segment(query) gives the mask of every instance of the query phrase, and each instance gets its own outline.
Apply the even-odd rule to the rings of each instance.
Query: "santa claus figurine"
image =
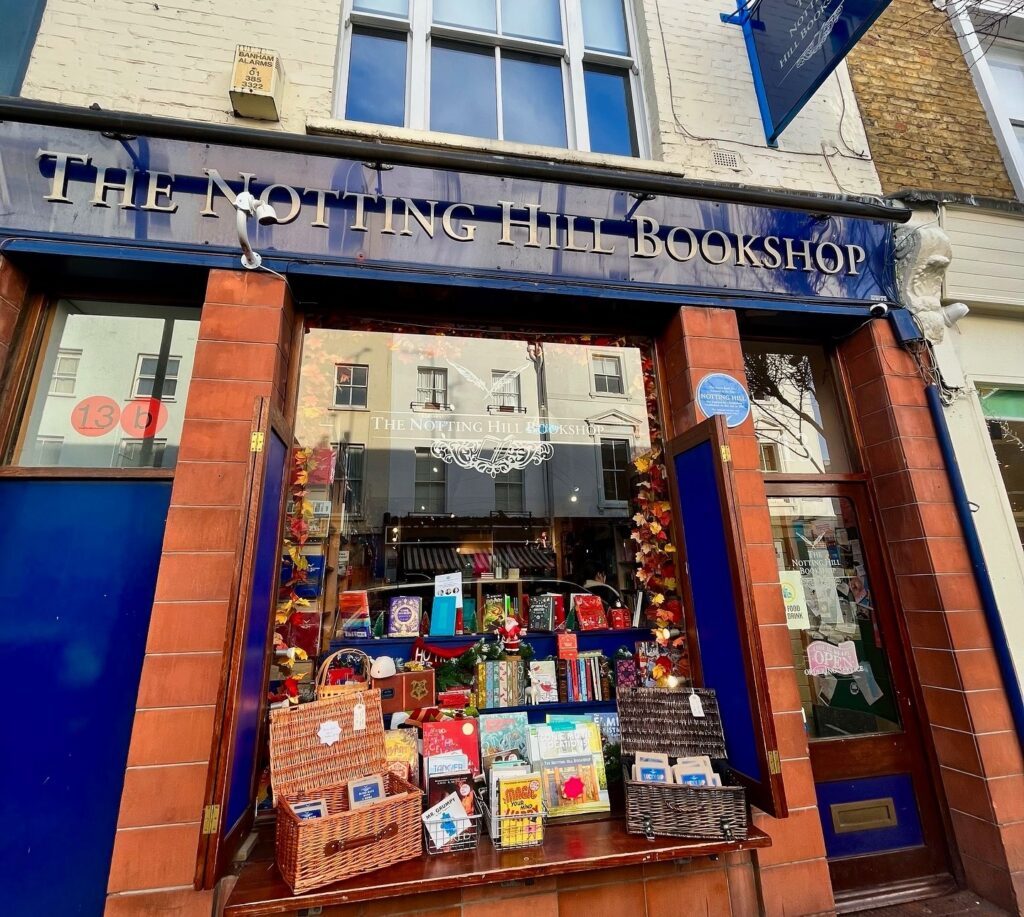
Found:
[[[503,625],[496,630],[497,634],[503,642],[505,651],[507,655],[518,655],[520,648],[522,636],[524,632],[520,624],[515,618],[510,616],[505,619]]]

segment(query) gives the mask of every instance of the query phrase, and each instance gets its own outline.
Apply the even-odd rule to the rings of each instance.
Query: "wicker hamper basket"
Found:
[[[283,878],[296,894],[421,855],[422,847],[421,823],[422,794],[419,788],[387,771],[379,690],[366,690],[271,712],[270,730],[271,773],[276,805],[276,860]],[[350,810],[347,783],[350,779],[379,774],[385,783],[386,798]],[[294,814],[292,804],[321,797],[326,802],[327,816],[303,820]]]
[[[634,755],[640,751],[663,753],[673,757],[706,755],[713,759],[725,759],[726,753],[720,715],[714,690],[688,689],[677,691],[654,688],[622,688],[617,695],[622,755]],[[726,840],[745,839],[748,832],[749,818],[744,788],[739,786],[703,787],[633,781],[625,778],[627,832],[632,834]],[[705,716],[694,718],[688,698],[691,692],[700,696]],[[721,775],[724,783],[729,776],[726,770]]]

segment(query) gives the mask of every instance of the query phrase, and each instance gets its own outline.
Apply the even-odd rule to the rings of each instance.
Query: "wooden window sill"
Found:
[[[310,907],[324,907],[464,887],[529,879],[631,865],[700,857],[771,846],[770,837],[751,826],[746,840],[726,842],[659,837],[652,841],[626,833],[622,819],[549,826],[543,847],[498,852],[485,835],[474,852],[426,855],[300,895],[293,895],[273,863],[272,834],[262,837],[250,860],[244,864],[224,910],[225,917],[254,917],[292,912]]]

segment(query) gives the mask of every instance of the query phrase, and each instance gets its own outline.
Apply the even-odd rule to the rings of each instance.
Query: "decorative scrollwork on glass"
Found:
[[[530,465],[539,465],[553,457],[554,447],[550,442],[518,441],[510,437],[500,440],[489,437],[483,440],[438,440],[431,445],[431,454],[447,463],[488,474],[493,478],[513,470],[524,469]]]

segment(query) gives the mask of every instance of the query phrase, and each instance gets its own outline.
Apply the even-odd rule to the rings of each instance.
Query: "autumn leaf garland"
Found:
[[[301,550],[309,538],[309,520],[313,514],[312,504],[307,498],[309,477],[317,465],[312,448],[293,449],[291,475],[291,509],[286,521],[284,540],[285,550],[292,564],[292,575],[289,580],[281,585],[276,613],[276,624],[286,624],[297,609],[310,606],[309,600],[298,596],[297,587],[307,581],[309,562]]]

